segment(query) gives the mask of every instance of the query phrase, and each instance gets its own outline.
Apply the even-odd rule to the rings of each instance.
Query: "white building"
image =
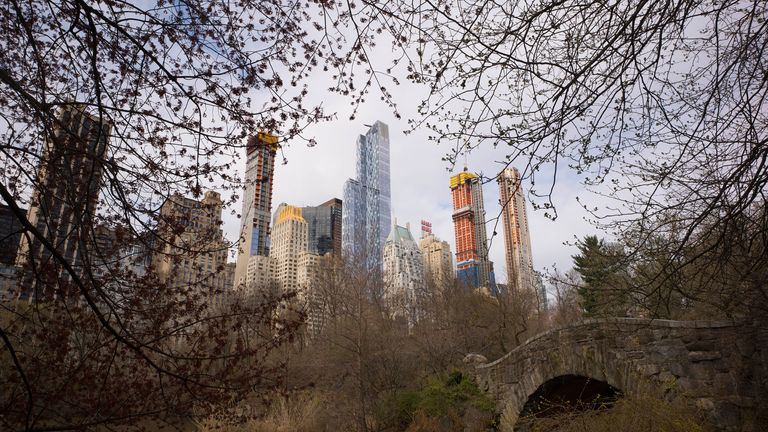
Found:
[[[398,226],[395,219],[390,233],[385,242],[383,259],[385,288],[384,293],[384,300],[391,309],[394,316],[401,316],[405,318],[410,329],[424,314],[424,306],[426,299],[426,290],[424,282],[424,272],[422,255],[419,247],[411,234],[409,224],[404,227]]]
[[[276,281],[276,268],[274,259],[271,257],[260,255],[249,256],[245,288],[251,293],[258,290],[267,290],[272,289]]]
[[[298,268],[301,257],[308,251],[308,231],[307,224],[303,217],[301,208],[282,204],[279,207],[272,234],[270,256],[275,262],[275,276],[279,289],[280,294],[291,292],[298,292],[299,288],[298,281]]]

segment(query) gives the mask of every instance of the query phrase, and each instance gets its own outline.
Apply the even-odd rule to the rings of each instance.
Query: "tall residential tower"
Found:
[[[277,209],[274,226],[274,244],[269,256],[274,260],[275,272],[275,278],[278,284],[279,294],[283,294],[291,292],[298,291],[298,276],[299,264],[302,258],[307,252],[308,234],[307,223],[303,217],[301,208],[282,204]]]
[[[452,218],[454,222],[456,241],[456,255],[457,279],[466,284],[473,287],[485,287],[495,293],[495,282],[493,272],[493,265],[488,258],[487,236],[485,224],[485,213],[483,201],[482,186],[480,179],[476,174],[468,172],[465,167],[465,171],[451,177],[450,182],[450,187],[452,195],[453,211]]]
[[[253,256],[268,256],[270,244],[270,223],[275,154],[278,148],[278,137],[264,132],[259,132],[256,137],[252,136],[248,140],[246,148],[247,160],[245,180],[246,184],[241,217],[241,225],[239,247],[235,276],[235,284],[242,284],[246,282],[249,258]]]
[[[452,282],[454,277],[453,262],[450,249],[450,245],[446,241],[442,241],[432,233],[424,233],[419,244],[424,263],[425,275],[425,280],[429,281],[430,285],[435,287],[439,290],[445,289]]]
[[[93,244],[92,232],[107,154],[108,140],[111,128],[109,121],[87,112],[84,106],[74,105],[60,110],[51,138],[45,143],[27,217],[29,221],[49,244],[54,246],[57,254],[62,257],[78,276],[82,276],[89,259],[87,247]],[[71,275],[53,256],[52,251],[36,237],[21,236],[16,266],[23,268],[20,297],[35,297],[49,295],[37,286],[41,284],[51,287],[58,285],[59,279],[69,280]]]
[[[163,239],[153,257],[152,263],[158,277],[172,286],[192,290],[209,295],[218,292],[226,292],[232,289],[232,277],[228,275],[227,258],[228,243],[224,239],[222,229],[222,202],[219,192],[207,191],[201,201],[185,197],[177,193],[170,196],[161,207],[158,228],[158,237]]]
[[[515,168],[507,168],[500,173],[497,179],[500,189],[500,204],[502,208],[508,285],[510,294],[522,289],[534,289],[534,284],[531,246],[526,209],[525,199],[520,178],[520,172]]]
[[[390,150],[388,126],[378,120],[365,135],[358,136],[356,154],[356,179],[349,179],[344,186],[344,210],[342,222],[342,243],[343,253],[347,256],[365,260],[367,268],[372,269],[381,266],[382,247],[391,227],[390,168]]]

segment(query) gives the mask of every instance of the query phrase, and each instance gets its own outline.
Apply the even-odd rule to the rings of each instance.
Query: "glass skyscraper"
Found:
[[[340,254],[341,250],[342,212],[342,200],[334,198],[316,207],[303,207],[302,214],[308,225],[308,249],[309,253],[322,256],[328,253]]]
[[[390,164],[390,154],[388,126],[378,120],[365,135],[358,136],[356,152],[356,179],[350,179],[344,184],[342,230],[342,245],[344,256],[364,259],[369,269],[381,265],[381,257],[383,245],[391,227]]]

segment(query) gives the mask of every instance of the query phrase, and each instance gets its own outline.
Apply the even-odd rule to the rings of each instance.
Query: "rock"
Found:
[[[688,359],[692,362],[710,361],[720,359],[722,356],[719,351],[692,351],[688,353]]]
[[[464,357],[463,362],[463,363],[468,364],[472,364],[476,365],[489,363],[486,357],[480,354],[474,353],[469,353]]]

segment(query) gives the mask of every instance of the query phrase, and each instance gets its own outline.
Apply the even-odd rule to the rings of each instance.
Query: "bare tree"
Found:
[[[496,147],[501,167],[513,164],[523,167],[523,177],[530,181],[534,207],[544,209],[548,217],[558,216],[551,196],[564,172],[580,176],[586,186],[614,201],[603,209],[586,199],[581,204],[595,215],[595,222],[619,239],[631,231],[633,238],[627,243],[638,255],[654,248],[653,243],[664,237],[674,248],[665,273],[658,273],[639,289],[647,291],[664,285],[664,280],[712,254],[685,255],[688,249],[706,250],[703,242],[712,234],[719,236],[711,245],[730,241],[722,235],[754,206],[764,207],[768,174],[768,101],[768,83],[765,78],[768,41],[768,6],[757,0],[640,2],[523,1],[511,3],[468,0],[455,2],[441,0],[415,2],[363,2],[363,9],[379,21],[378,30],[389,31],[400,54],[389,72],[404,70],[411,81],[427,85],[431,91],[419,107],[419,117],[411,120],[412,129],[430,128],[433,140],[454,146],[445,159],[454,164],[458,156],[481,146]]]
[[[11,430],[78,429],[100,424],[140,423],[140,417],[186,416],[197,402],[223,400],[259,386],[271,386],[276,370],[265,361],[271,351],[289,336],[290,326],[277,333],[264,330],[279,299],[250,302],[217,291],[205,293],[158,279],[151,273],[137,275],[124,260],[129,250],[122,247],[107,251],[98,232],[99,225],[120,233],[117,242],[141,244],[150,254],[173,250],[169,261],[225,252],[231,245],[215,240],[180,245],[179,239],[193,228],[188,220],[162,221],[160,206],[177,191],[199,198],[205,189],[214,188],[225,193],[225,206],[236,202],[242,183],[234,171],[246,137],[262,129],[279,135],[283,141],[300,136],[305,125],[326,118],[320,108],[306,105],[306,77],[322,64],[332,68],[341,61],[328,41],[338,23],[326,21],[329,6],[298,2],[228,1],[176,1],[138,2],[73,0],[11,1],[0,6],[0,196],[19,222],[25,250],[19,295],[34,300],[3,302],[0,328],[3,350],[0,356],[0,426]],[[200,285],[224,269],[199,269]],[[156,224],[163,223],[171,229],[156,231]]]

